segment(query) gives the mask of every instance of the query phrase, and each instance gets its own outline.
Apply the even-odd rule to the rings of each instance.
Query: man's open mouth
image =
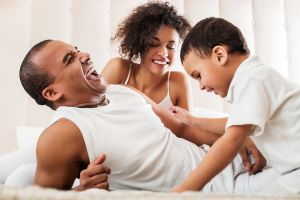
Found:
[[[89,80],[98,80],[100,79],[100,75],[95,69],[93,65],[91,65],[86,72],[85,75],[88,81]]]

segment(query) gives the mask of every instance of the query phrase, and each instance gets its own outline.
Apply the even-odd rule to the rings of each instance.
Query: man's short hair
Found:
[[[202,20],[195,25],[187,35],[182,45],[180,55],[181,61],[185,60],[185,56],[192,50],[195,50],[203,56],[210,56],[214,47],[218,45],[225,45],[228,49],[228,53],[234,53],[249,54],[250,52],[247,45],[246,41],[240,30],[236,26],[229,22],[224,19],[220,18],[211,17]]]
[[[53,109],[53,107],[52,102],[48,101],[47,99],[43,97],[42,92],[42,91],[54,81],[54,78],[49,75],[46,71],[41,69],[41,67],[36,65],[32,60],[32,59],[36,54],[38,52],[45,47],[48,43],[52,41],[53,40],[45,40],[38,43],[31,48],[24,58],[20,68],[19,75],[22,85],[26,92],[35,100],[37,104],[42,105],[46,105]]]

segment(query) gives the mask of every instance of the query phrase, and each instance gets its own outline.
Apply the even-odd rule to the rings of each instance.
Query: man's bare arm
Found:
[[[36,153],[37,153],[37,167],[35,177],[35,184],[44,187],[50,187],[60,189],[71,189],[73,183],[80,171],[80,165],[82,165],[82,161],[80,158],[80,152],[81,148],[76,148],[76,146],[80,147],[82,142],[80,137],[80,133],[77,127],[67,120],[63,119],[52,125],[43,132],[38,141]]]
[[[101,158],[101,156],[90,164],[83,138],[77,126],[67,119],[62,119],[57,122],[45,130],[39,139],[37,147],[37,166],[35,178],[35,184],[44,187],[49,187],[59,189],[71,189],[75,178],[80,176],[80,185],[74,189],[77,190],[84,190],[88,188],[99,188],[108,189],[107,176],[110,173],[109,169],[101,164],[105,161],[105,156]],[[85,169],[88,164],[89,168]]]

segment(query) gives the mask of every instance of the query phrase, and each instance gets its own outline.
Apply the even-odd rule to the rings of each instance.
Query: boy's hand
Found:
[[[239,153],[242,159],[242,161],[246,171],[251,175],[256,173],[263,169],[266,165],[266,160],[257,148],[250,138],[247,138],[244,143],[244,144]]]
[[[108,190],[109,188],[108,178],[108,174],[110,174],[110,168],[107,167],[103,164],[106,158],[105,154],[101,154],[99,157],[94,160],[88,165],[87,169],[81,171],[80,176],[80,184],[76,189],[76,190],[81,191],[91,188],[105,189]]]
[[[193,116],[186,110],[182,108],[175,106],[173,106],[168,109],[173,113],[176,118],[180,120],[186,124],[192,124],[192,122]]]

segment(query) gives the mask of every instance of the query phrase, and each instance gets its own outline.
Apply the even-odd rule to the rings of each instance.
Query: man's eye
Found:
[[[74,56],[71,56],[68,60],[67,64],[73,63],[71,62],[74,60]]]
[[[71,64],[73,62],[76,52],[72,52],[68,57],[67,64]]]

